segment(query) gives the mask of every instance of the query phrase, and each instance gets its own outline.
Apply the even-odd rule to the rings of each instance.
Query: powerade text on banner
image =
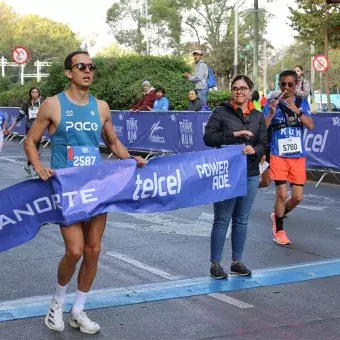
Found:
[[[155,158],[142,168],[137,168],[134,160],[106,162],[86,167],[75,167],[56,170],[55,175],[49,181],[44,182],[39,179],[31,180],[20,183],[0,191],[0,252],[16,246],[28,241],[34,237],[42,224],[50,222],[62,225],[68,225],[81,221],[85,221],[98,214],[110,212],[149,213],[160,212],[212,203],[239,196],[244,196],[247,191],[246,156],[242,154],[242,144],[219,149]]]

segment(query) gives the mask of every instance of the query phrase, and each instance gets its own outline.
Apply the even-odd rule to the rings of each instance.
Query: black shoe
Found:
[[[218,263],[212,263],[210,270],[210,276],[216,279],[226,279],[228,278],[228,274],[223,270],[222,266]]]
[[[242,276],[250,276],[252,274],[251,272],[242,262],[238,261],[239,262],[233,263],[231,265],[231,272],[232,274],[236,274]]]

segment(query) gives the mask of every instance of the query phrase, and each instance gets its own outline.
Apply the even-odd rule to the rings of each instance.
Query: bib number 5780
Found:
[[[94,156],[75,156],[74,159],[74,165],[75,167],[80,166],[85,166],[94,165],[96,160],[96,157]]]

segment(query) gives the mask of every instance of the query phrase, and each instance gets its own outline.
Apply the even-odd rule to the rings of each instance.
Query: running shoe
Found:
[[[239,262],[233,263],[231,265],[231,272],[232,274],[236,274],[240,276],[250,276],[252,274],[251,270],[248,269],[242,262],[238,261]]]
[[[82,311],[74,315],[71,311],[71,316],[69,317],[68,322],[69,326],[76,329],[80,329],[81,332],[88,334],[94,334],[100,331],[100,327],[97,323],[90,320],[84,311]]]
[[[64,305],[54,297],[53,297],[49,310],[45,318],[45,323],[48,328],[55,331],[59,331],[60,332],[64,330],[64,324],[63,317]]]
[[[273,239],[274,242],[281,245],[290,245],[291,243],[287,236],[285,231],[283,230],[281,230],[274,234]]]
[[[271,219],[273,227],[273,234],[275,237],[276,231],[276,226],[275,213],[273,213],[275,212],[271,213]]]
[[[228,274],[223,270],[222,266],[218,263],[212,263],[210,270],[210,276],[216,279],[226,279],[228,278]]]
[[[27,166],[27,165],[22,168],[25,170],[26,174],[26,176],[31,176],[32,175],[30,166]]]

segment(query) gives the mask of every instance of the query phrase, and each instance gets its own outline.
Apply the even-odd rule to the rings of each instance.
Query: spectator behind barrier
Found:
[[[193,55],[196,66],[195,67],[195,72],[193,75],[187,72],[184,75],[188,80],[195,84],[195,90],[197,90],[197,94],[203,104],[207,103],[208,94],[209,90],[207,82],[208,78],[208,67],[207,65],[202,58],[203,56],[202,52],[200,50],[196,50],[191,54]]]
[[[198,96],[197,90],[193,90],[189,91],[188,97],[189,99],[189,105],[187,109],[187,111],[201,111],[202,109],[202,103],[200,99]]]
[[[261,96],[260,104],[261,102],[261,108],[263,109],[267,103],[267,99],[263,93]]]
[[[153,106],[154,103],[157,98],[155,89],[152,87],[149,81],[145,80],[142,84],[143,90],[143,96],[135,105],[130,108],[130,112],[146,111],[150,111]]]
[[[297,74],[298,75],[298,79],[295,91],[295,95],[307,99],[308,97],[311,93],[310,85],[307,79],[304,78],[304,74],[302,66],[298,65],[297,64],[294,68],[294,70]]]
[[[156,95],[157,99],[155,101],[153,105],[153,108],[149,107],[148,108],[149,110],[158,111],[169,111],[169,101],[167,97],[165,97],[165,89],[161,87],[157,87],[159,88],[156,88]]]
[[[256,90],[254,90],[252,94],[251,99],[256,110],[261,111],[262,111],[261,104],[259,100],[260,100],[260,96],[258,91]]]

